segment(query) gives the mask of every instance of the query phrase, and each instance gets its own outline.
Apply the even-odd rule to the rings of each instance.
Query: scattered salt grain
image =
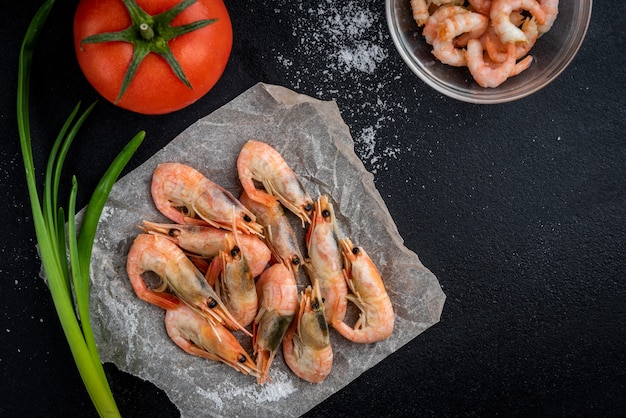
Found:
[[[385,161],[389,158],[397,158],[403,150],[393,146],[393,152],[382,147],[377,139],[377,131],[395,122],[395,113],[407,114],[407,109],[401,108],[394,96],[394,91],[379,80],[384,79],[399,80],[400,74],[389,74],[393,71],[387,66],[389,38],[383,9],[372,3],[351,1],[340,6],[331,0],[321,0],[313,6],[301,0],[292,2],[282,3],[274,11],[282,23],[292,25],[291,33],[297,42],[276,47],[274,58],[282,65],[283,77],[292,89],[312,89],[319,98],[336,100],[341,108],[343,102],[357,101],[363,103],[363,109],[342,109],[345,121],[353,132],[359,132],[354,136],[356,152],[372,173],[386,168]],[[371,125],[362,126],[364,111],[371,115]],[[282,19],[283,6],[289,9],[289,18]],[[289,50],[287,45],[296,45],[294,49]],[[315,64],[323,61],[323,66]]]

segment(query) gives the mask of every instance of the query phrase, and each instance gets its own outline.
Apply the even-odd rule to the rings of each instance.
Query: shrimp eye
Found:
[[[245,214],[243,217],[244,221],[247,222],[251,222],[252,220],[249,215]]]
[[[243,363],[245,363],[247,361],[246,357],[242,354],[241,353],[238,357],[238,362]]]
[[[208,302],[207,305],[210,308],[215,308],[218,304],[215,300],[211,298]]]
[[[360,250],[359,247],[353,247],[352,252],[355,255],[359,254]]]
[[[177,229],[173,228],[172,228],[168,230],[168,235],[172,237],[177,237],[179,235],[179,231]]]
[[[315,206],[311,203],[309,203],[304,206],[304,210],[307,212],[311,212],[313,210],[313,206]]]
[[[239,247],[235,246],[231,249],[230,253],[232,257],[236,257],[240,252],[240,251]]]
[[[300,265],[300,260],[298,256],[293,256],[292,260],[292,264],[298,266],[296,265]]]
[[[328,209],[324,209],[322,212],[322,216],[325,218],[331,217],[329,216],[331,215],[329,210]]]
[[[319,309],[320,306],[319,301],[315,300],[314,300],[311,305],[312,309],[315,310]]]

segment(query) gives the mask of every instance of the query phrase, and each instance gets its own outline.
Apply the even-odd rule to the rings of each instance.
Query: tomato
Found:
[[[223,74],[231,52],[233,39],[230,17],[222,0],[135,0],[139,8],[133,8],[134,1],[110,0],[80,0],[74,19],[74,43],[77,59],[81,69],[90,84],[106,99],[123,108],[143,114],[163,114],[181,109],[195,102],[209,91]],[[124,82],[125,77],[130,79],[128,83]]]

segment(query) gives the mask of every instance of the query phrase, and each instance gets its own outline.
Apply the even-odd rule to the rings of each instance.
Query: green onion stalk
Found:
[[[79,233],[76,226],[76,199],[78,187],[76,177],[72,178],[67,215],[62,207],[58,206],[58,193],[63,164],[69,149],[81,126],[94,107],[95,103],[80,113],[80,102],[72,111],[57,136],[49,155],[41,200],[39,195],[33,159],[29,115],[29,82],[34,47],[55,0],[47,0],[36,13],[28,28],[20,50],[17,98],[17,114],[20,142],[39,253],[55,308],[78,370],[89,395],[99,415],[103,417],[120,416],[101,362],[90,323],[89,306],[90,260],[99,219],[111,189],[120,174],[145,137],[145,132],[141,131],[122,149],[98,183],[86,208]]]

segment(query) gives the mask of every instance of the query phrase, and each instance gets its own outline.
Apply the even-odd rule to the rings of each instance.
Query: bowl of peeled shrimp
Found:
[[[466,102],[484,104],[504,103],[525,97],[543,88],[559,76],[571,62],[581,46],[587,31],[591,14],[592,0],[572,0],[568,1],[550,0],[386,0],[386,12],[389,29],[394,43],[400,55],[410,68],[422,81],[442,94]]]

